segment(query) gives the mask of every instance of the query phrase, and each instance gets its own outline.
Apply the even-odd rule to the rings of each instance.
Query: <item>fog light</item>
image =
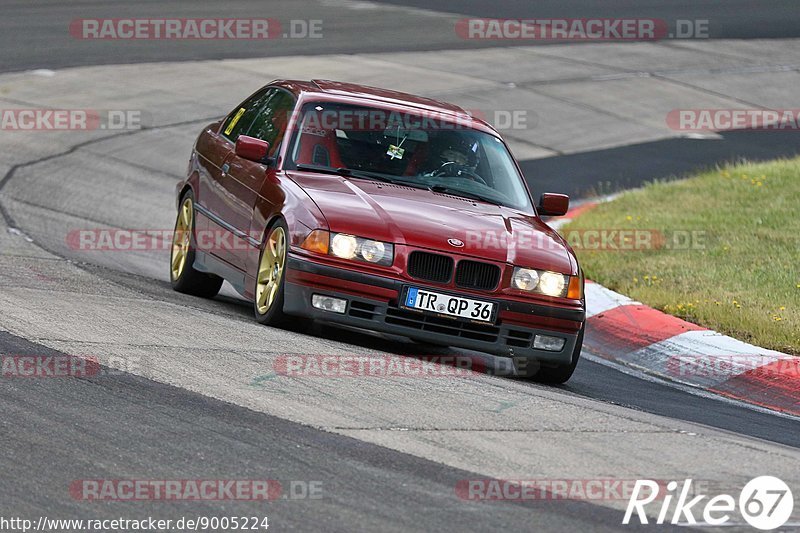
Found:
[[[346,312],[347,300],[315,294],[312,297],[312,307],[322,310],[342,314]]]
[[[565,344],[565,339],[563,338],[544,335],[536,335],[534,339],[533,348],[543,350],[557,352],[562,350]]]

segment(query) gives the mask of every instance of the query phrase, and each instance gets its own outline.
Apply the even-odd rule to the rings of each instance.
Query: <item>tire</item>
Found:
[[[571,363],[567,365],[561,365],[553,367],[549,367],[534,365],[527,365],[523,368],[517,368],[517,376],[531,379],[536,382],[544,384],[557,385],[565,383],[571,378],[576,368],[580,358],[584,336],[585,324],[579,332],[573,353]]]
[[[194,200],[192,192],[188,191],[181,199],[173,235],[173,240],[170,257],[170,279],[172,287],[175,291],[205,298],[213,298],[219,291],[223,282],[222,277],[198,271],[193,268],[196,247],[195,234]]]
[[[283,311],[284,299],[285,276],[288,250],[288,227],[283,219],[279,219],[270,227],[259,255],[258,270],[256,274],[253,303],[255,318],[259,323],[270,326],[277,326],[286,324],[288,320]]]

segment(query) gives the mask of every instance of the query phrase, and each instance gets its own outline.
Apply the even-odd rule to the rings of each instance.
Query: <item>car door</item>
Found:
[[[230,202],[225,205],[225,217],[233,226],[246,232],[246,236],[240,235],[234,236],[234,264],[244,270],[249,256],[260,248],[260,235],[251,233],[253,214],[259,196],[274,204],[276,197],[280,195],[278,181],[274,179],[268,179],[270,172],[274,176],[275,170],[267,165],[242,158],[231,152],[226,160],[226,174],[222,182],[225,191],[229,196]],[[248,128],[241,133],[266,141],[271,145],[267,156],[272,157],[279,153],[280,146],[288,124],[288,120],[295,105],[296,101],[292,94],[280,88],[275,88],[270,90],[260,110],[254,117]]]
[[[209,218],[218,212],[218,206],[217,189],[221,180],[222,166],[233,148],[230,142],[219,134],[219,125],[210,125],[198,138],[195,148],[195,154],[198,171],[198,184],[195,193],[195,227],[198,237],[198,244],[202,249],[206,250],[205,242],[199,237],[208,233]]]
[[[238,226],[234,216],[235,210],[231,207],[236,201],[228,174],[231,156],[234,152],[235,140],[248,129],[275,89],[263,88],[251,96],[237,107],[226,117],[218,131],[207,133],[205,154],[208,169],[207,176],[208,187],[204,187],[201,179],[201,194],[202,200],[199,211],[207,216],[207,232],[206,236],[207,250],[215,256],[235,266],[240,267],[236,248],[242,244],[241,236],[246,234],[250,226]]]

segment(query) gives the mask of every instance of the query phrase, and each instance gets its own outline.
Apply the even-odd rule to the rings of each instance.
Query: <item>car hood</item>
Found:
[[[342,232],[382,241],[470,256],[487,260],[574,274],[576,269],[571,253],[557,233],[536,217],[513,209],[406,186],[299,171],[289,171],[290,178],[300,185],[321,210],[332,232]],[[450,238],[460,240],[464,246],[456,247],[449,243]]]

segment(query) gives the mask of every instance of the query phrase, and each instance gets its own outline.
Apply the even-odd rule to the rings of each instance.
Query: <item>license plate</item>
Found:
[[[407,290],[405,301],[405,306],[409,308],[432,312],[444,315],[484,322],[493,322],[495,303],[476,300],[434,292],[412,287]]]

